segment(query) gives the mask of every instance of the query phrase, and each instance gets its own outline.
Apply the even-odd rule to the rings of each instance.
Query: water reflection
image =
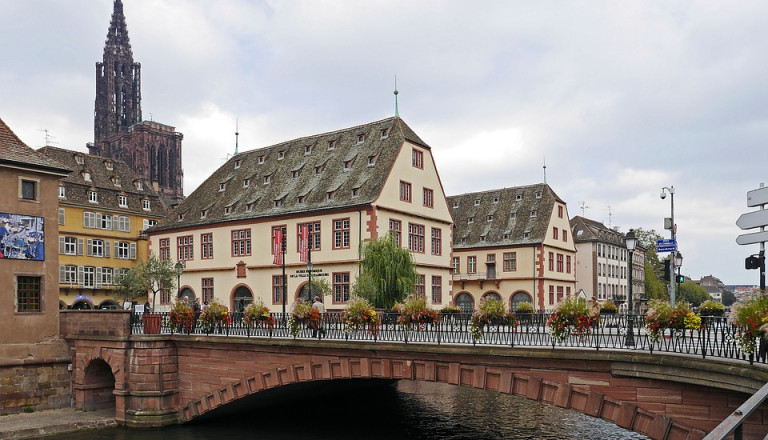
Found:
[[[394,385],[369,388],[355,392],[316,395],[311,398],[247,410],[230,417],[156,430],[132,430],[117,428],[56,436],[53,440],[209,440],[225,438],[229,440],[312,440],[316,439],[351,440],[365,439],[478,440],[519,440],[523,439],[568,440],[647,439],[647,437],[619,428],[613,424],[578,413],[516,397],[469,388],[433,383],[402,381]]]

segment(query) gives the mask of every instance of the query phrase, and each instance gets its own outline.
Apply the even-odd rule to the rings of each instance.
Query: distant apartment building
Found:
[[[157,223],[167,212],[157,193],[122,161],[49,146],[41,148],[39,152],[74,171],[67,177],[61,180],[56,191],[58,198],[58,223],[59,233],[57,250],[59,265],[56,278],[60,292],[59,303],[60,308],[111,308],[122,307],[122,303],[116,293],[116,277],[119,272],[147,259],[147,241],[143,231]]]
[[[350,289],[358,277],[362,243],[392,232],[399,245],[412,251],[418,276],[414,293],[426,296],[430,304],[439,307],[450,302],[451,217],[430,147],[400,118],[394,117],[354,127],[305,137],[267,147],[236,154],[210,176],[162,221],[150,230],[150,249],[162,259],[183,262],[186,268],[181,276],[180,295],[205,302],[216,299],[235,311],[258,299],[274,311],[280,311],[283,303],[283,278],[274,243],[275,237],[286,236],[285,260],[287,279],[285,303],[289,306],[298,298],[308,298],[308,264],[301,260],[300,237],[305,227],[308,232],[308,248],[315,275],[328,281],[333,294],[325,300],[327,309],[345,308],[350,296]],[[170,305],[177,293],[167,291],[159,298],[163,308]]]
[[[722,303],[722,292],[727,289],[723,282],[718,278],[712,275],[702,277],[700,280],[694,280],[692,281],[705,289],[712,299],[718,302]]]
[[[575,295],[575,248],[570,232],[567,205],[546,183],[449,196],[448,203],[454,223],[452,266],[452,289],[455,305],[467,312],[473,311],[482,300],[489,298],[501,300],[513,310],[518,302],[529,301],[538,309],[549,309],[564,299]]]
[[[626,248],[625,235],[607,227],[603,223],[576,215],[570,222],[572,234],[576,245],[576,287],[587,299],[593,299],[602,302],[610,299],[626,311],[628,296],[628,252]],[[633,252],[632,270],[633,300],[636,312],[642,310],[645,299],[645,251],[639,244]]]

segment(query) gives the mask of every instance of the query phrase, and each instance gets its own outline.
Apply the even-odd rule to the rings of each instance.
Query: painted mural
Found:
[[[0,212],[0,259],[14,259],[44,261],[44,220],[42,217],[30,216]]]

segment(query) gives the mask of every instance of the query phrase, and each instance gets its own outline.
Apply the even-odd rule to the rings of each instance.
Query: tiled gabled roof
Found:
[[[147,217],[163,217],[167,211],[160,201],[158,193],[146,184],[140,176],[133,172],[129,165],[122,161],[61,148],[48,146],[37,150],[47,157],[75,171],[61,181],[66,188],[66,201],[70,204],[96,209],[128,212]],[[88,201],[88,194],[89,190],[96,190],[99,194],[99,204],[93,204]],[[126,195],[128,204],[126,208],[119,208],[118,203],[118,195]],[[142,200],[148,199],[150,203],[150,211],[144,211]],[[141,182],[142,189],[138,189],[136,182]],[[85,180],[85,173],[89,174],[90,180]]]
[[[448,206],[451,211],[454,223],[453,242],[454,249],[467,249],[477,247],[525,245],[541,243],[545,239],[551,215],[555,202],[564,203],[546,183],[485,191],[447,197]]]
[[[31,168],[36,168],[55,172],[63,174],[70,173],[70,169],[38,152],[23,143],[9,127],[0,118],[0,164],[6,164]]]
[[[624,235],[605,226],[603,223],[580,216],[575,216],[570,221],[570,225],[572,232],[572,237],[576,243],[591,241],[598,241],[612,243],[621,246],[625,246]]]
[[[371,204],[379,195],[403,143],[407,141],[429,148],[401,119],[395,117],[340,130],[301,138],[266,147],[239,153],[231,158],[217,170],[152,230],[156,231],[181,227],[294,214],[299,212],[318,211]]]

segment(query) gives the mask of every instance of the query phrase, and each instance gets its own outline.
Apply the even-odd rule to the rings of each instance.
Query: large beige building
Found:
[[[57,188],[60,180],[71,171],[28,147],[0,119],[0,247],[0,345],[0,407],[3,412],[20,412],[27,407],[37,410],[69,406],[69,375],[66,368],[70,356],[65,342],[59,338],[58,286],[56,282],[58,270]]]
[[[536,309],[549,309],[562,300],[575,294],[575,277],[574,273],[575,251],[574,242],[570,236],[569,219],[566,204],[547,184],[532,185],[471,193],[448,197],[448,203],[454,221],[453,244],[453,296],[455,304],[467,312],[474,310],[479,302],[486,298],[501,299],[514,310],[517,302],[531,301]]]
[[[398,116],[350,128],[301,138],[271,146],[236,154],[217,170],[162,221],[150,230],[150,250],[166,260],[181,261],[186,265],[180,280],[180,295],[209,301],[215,298],[235,310],[258,298],[275,311],[281,311],[283,293],[281,265],[275,264],[273,240],[278,230],[286,235],[287,306],[291,305],[298,297],[307,295],[307,263],[300,260],[298,237],[303,224],[310,228],[309,240],[315,276],[323,277],[332,287],[332,295],[324,301],[329,309],[343,308],[349,299],[350,289],[358,277],[362,243],[393,231],[401,245],[412,251],[419,276],[415,291],[425,294],[434,306],[449,304],[451,240],[451,216],[430,147]],[[167,307],[176,293],[172,292],[161,300]]]

